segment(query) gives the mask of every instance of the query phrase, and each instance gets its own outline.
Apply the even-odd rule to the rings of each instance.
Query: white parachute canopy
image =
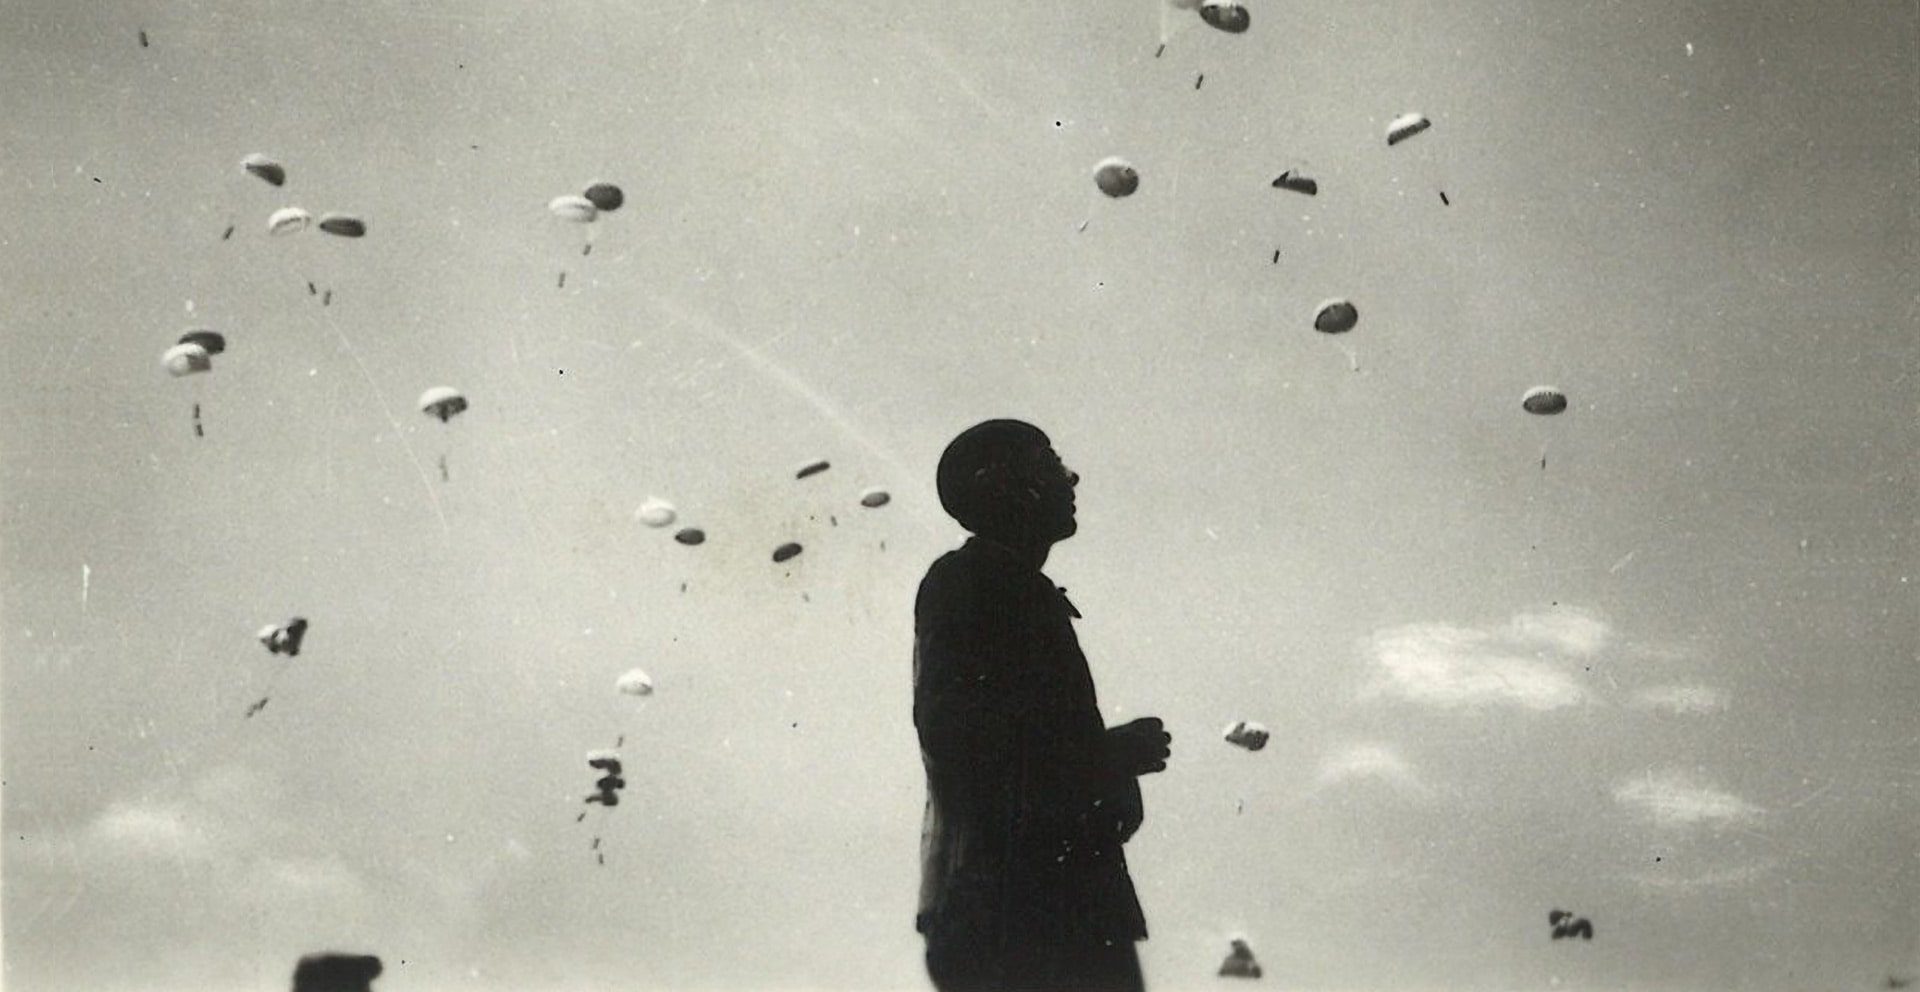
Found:
[[[668,501],[655,497],[648,497],[635,512],[635,519],[646,526],[653,528],[661,528],[672,525],[677,518],[676,508]]]
[[[427,389],[419,398],[417,407],[427,415],[436,417],[444,423],[468,408],[468,401],[458,390],[444,386],[438,386]]]
[[[1530,413],[1538,415],[1554,415],[1564,412],[1568,405],[1567,397],[1558,388],[1551,386],[1538,386],[1526,391],[1522,401],[1523,409]]]
[[[551,213],[564,220],[577,223],[589,223],[595,221],[600,210],[591,200],[579,195],[564,195],[556,197],[549,201],[548,208]]]
[[[647,696],[653,694],[654,686],[652,680],[644,671],[638,668],[634,668],[621,675],[616,682],[616,688],[621,694],[636,696]]]
[[[313,217],[308,211],[296,206],[280,208],[270,215],[267,226],[270,235],[281,236],[292,234],[304,230],[312,223]]]
[[[1424,131],[1431,127],[1431,121],[1421,113],[1409,112],[1392,119],[1387,128],[1387,144],[1392,146]]]
[[[885,506],[890,500],[890,495],[886,490],[879,488],[870,488],[862,492],[859,501],[863,507],[874,508]]]
[[[199,343],[182,343],[172,346],[163,353],[162,364],[173,377],[180,377],[195,373],[206,372],[211,369],[211,361],[209,351]]]

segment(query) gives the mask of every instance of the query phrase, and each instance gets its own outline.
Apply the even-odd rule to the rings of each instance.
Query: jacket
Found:
[[[1079,613],[1046,576],[998,544],[976,537],[934,562],[920,586],[915,606],[914,715],[928,786],[921,845],[922,875],[916,927],[931,937],[948,933],[983,947],[1044,940],[1071,943],[1144,939],[1147,930],[1121,847],[1141,819],[1139,787],[1133,775],[1110,768],[1092,677],[1071,623]]]

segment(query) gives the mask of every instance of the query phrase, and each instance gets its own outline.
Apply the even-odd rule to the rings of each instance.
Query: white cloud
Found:
[[[1316,781],[1316,787],[1326,787],[1345,782],[1371,779],[1385,782],[1405,792],[1423,793],[1425,789],[1408,763],[1388,746],[1377,744],[1351,745],[1322,759]]]
[[[1551,611],[1519,614],[1506,627],[1507,636],[1516,642],[1542,644],[1563,653],[1581,657],[1592,657],[1611,641],[1611,629],[1603,620],[1582,610],[1569,608]]]
[[[1622,783],[1614,791],[1615,800],[1661,826],[1686,827],[1700,825],[1723,827],[1748,823],[1758,818],[1762,810],[1735,795],[1696,783],[1682,772],[1671,770]]]
[[[327,898],[352,898],[362,895],[365,887],[358,875],[336,860],[289,859],[267,857],[261,859],[250,874],[266,884],[249,886],[254,889],[296,897]]]
[[[87,828],[87,839],[107,853],[134,856],[201,859],[210,856],[212,846],[204,826],[194,822],[184,807],[149,803],[116,803],[101,813]]]
[[[1634,703],[1640,708],[1679,714],[1699,714],[1715,712],[1725,709],[1727,705],[1725,693],[1711,687],[1698,685],[1670,685],[1645,689],[1635,694]]]
[[[1437,623],[1409,624],[1375,633],[1369,646],[1375,666],[1374,677],[1362,691],[1363,697],[1386,695],[1439,706],[1514,705],[1541,711],[1576,705],[1592,697],[1574,676],[1574,666],[1609,644],[1612,632],[1604,621],[1583,611],[1568,609],[1545,613],[1524,613],[1501,625],[1476,628]]]

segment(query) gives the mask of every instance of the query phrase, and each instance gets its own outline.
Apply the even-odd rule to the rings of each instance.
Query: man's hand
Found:
[[[1164,770],[1170,754],[1171,737],[1159,718],[1145,717],[1106,730],[1106,737],[1109,759],[1115,769],[1132,776],[1137,776]]]

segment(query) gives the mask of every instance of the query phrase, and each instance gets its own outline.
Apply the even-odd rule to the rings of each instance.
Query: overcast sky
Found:
[[[947,439],[987,416],[1031,419],[1080,474],[1081,531],[1047,565],[1072,596],[1109,721],[1160,715],[1176,739],[1129,854],[1152,934],[1142,953],[1152,989],[1212,989],[1230,937],[1245,936],[1273,986],[1294,989],[1870,989],[1920,972],[1920,609],[1916,609],[1916,9],[1900,2],[1255,3],[1251,31],[1232,37],[1151,2],[194,3],[0,4],[0,282],[5,981],[10,989],[279,989],[299,953],[330,947],[382,956],[381,990],[926,988],[912,921],[923,783],[910,715],[911,598],[928,563],[961,538],[933,497],[933,468]],[[594,774],[582,758],[625,735],[626,802],[575,823]],[[286,205],[364,216],[367,237],[267,236],[267,214]],[[549,216],[545,202],[599,179],[623,185],[627,205],[587,227]],[[194,326],[227,335],[210,374],[169,378],[159,355]],[[632,516],[650,495],[671,500],[710,540],[685,548]],[[298,614],[312,623],[298,659],[267,654],[254,631]],[[1109,154],[1137,165],[1139,193],[1106,200],[1090,173]],[[1358,305],[1359,327],[1341,338],[1312,331],[1315,304],[1339,295]],[[444,425],[413,406],[431,385],[462,389],[472,408]],[[1566,391],[1566,414],[1529,417],[1519,397],[1541,383]],[[1592,919],[1592,942],[1550,941],[1551,908]],[[1389,149],[1385,122],[1418,109],[1433,129]],[[1258,754],[1220,740],[1242,718],[1274,731]],[[251,151],[285,163],[278,190],[238,168]],[[1315,199],[1268,186],[1288,167],[1319,179]],[[612,688],[635,665],[658,685],[644,702]]]

